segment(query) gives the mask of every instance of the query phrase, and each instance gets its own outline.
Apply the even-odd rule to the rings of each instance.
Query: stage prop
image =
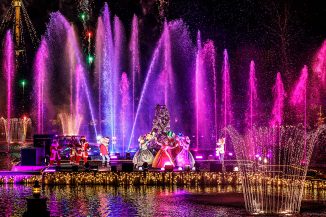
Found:
[[[181,169],[187,166],[193,168],[195,163],[194,157],[192,155],[189,150],[190,142],[190,138],[181,134],[176,135],[170,128],[170,115],[168,110],[165,105],[156,105],[155,110],[155,115],[153,121],[152,131],[148,133],[139,137],[139,149],[136,153],[133,159],[134,166],[138,168],[143,166],[144,162],[153,168],[165,170],[165,166],[169,166],[169,168],[173,168],[177,166],[181,168]]]

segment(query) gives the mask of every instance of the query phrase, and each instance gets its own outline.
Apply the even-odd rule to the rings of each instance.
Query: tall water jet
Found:
[[[129,45],[130,59],[130,66],[132,77],[132,121],[136,120],[135,119],[136,97],[136,93],[135,91],[137,86],[137,82],[139,78],[140,74],[140,70],[139,49],[139,38],[138,23],[138,19],[136,15],[134,15],[133,18],[132,23],[131,36]]]
[[[202,48],[201,45],[200,33],[198,33],[197,40],[197,47],[198,51],[196,59],[196,69],[195,74],[196,84],[195,89],[196,127],[196,144],[197,150],[201,145],[201,148],[207,148],[216,141],[217,133],[217,92],[216,76],[215,53],[215,49],[213,41],[207,41]]]
[[[197,50],[196,61],[195,82],[195,99],[196,117],[196,148],[198,151],[199,143],[199,104],[200,106],[199,101],[200,95],[199,97],[200,85],[200,75],[203,70],[203,65],[201,55],[201,51],[202,47],[201,42],[201,38],[200,31],[198,31],[197,36]]]
[[[85,113],[84,103],[82,103],[82,78],[84,73],[84,69],[82,63],[81,53],[77,51],[79,51],[79,47],[77,41],[76,34],[72,25],[67,30],[66,53],[68,61],[69,72],[70,78],[70,103],[69,107],[70,109],[69,113],[71,116],[70,121],[75,123],[69,123],[70,129],[69,133],[72,133],[72,135],[78,135],[81,123],[86,114]],[[62,124],[66,124],[66,121],[63,121]],[[64,128],[63,126],[63,131],[65,131]]]
[[[45,95],[47,92],[45,82],[47,72],[48,56],[49,58],[48,47],[45,39],[43,38],[41,42],[40,46],[36,54],[34,65],[34,94],[35,98],[34,99],[35,101],[34,106],[35,108],[33,109],[36,117],[37,123],[36,122],[37,128],[37,133],[39,134],[43,134],[44,132],[44,116],[45,108],[44,110]]]
[[[129,87],[130,85],[128,79],[127,74],[124,72],[121,77],[120,86],[121,103],[120,118],[120,122],[122,141],[122,153],[125,153],[125,144],[128,127],[129,122],[130,124],[129,113],[129,104],[130,100],[129,93]]]
[[[13,43],[11,31],[7,31],[5,38],[3,49],[3,70],[4,76],[6,79],[6,84],[7,90],[6,88],[7,94],[7,115],[6,132],[7,142],[10,143],[11,137],[10,133],[11,129],[11,125],[10,127],[11,122],[12,102],[12,87],[14,79],[15,69],[14,45]]]
[[[228,53],[226,49],[225,49],[223,54],[224,54],[223,66],[222,71],[222,114],[223,118],[222,118],[224,126],[223,125],[224,129],[233,122],[233,118],[232,99],[232,91],[230,77],[230,67],[228,57]],[[224,133],[226,134],[226,130]]]
[[[132,128],[129,142],[128,146],[128,150],[130,150],[133,140],[135,132],[135,127],[137,126],[140,112],[144,105],[144,101],[146,100],[146,96],[148,88],[149,88],[151,79],[154,75],[154,69],[157,63],[158,63],[160,51],[161,51],[163,38],[161,37],[154,51],[152,58],[150,62],[150,65],[146,75],[145,81],[142,88],[138,105],[135,116],[135,120],[134,120]]]
[[[258,103],[257,85],[256,83],[255,64],[253,60],[250,63],[249,82],[248,94],[249,100],[248,109],[246,113],[246,123],[247,129],[253,130],[252,129],[253,127],[256,122],[256,117],[258,116],[258,112],[259,112],[257,107]]]
[[[121,104],[122,103],[118,102],[119,92],[119,84],[121,68],[121,57],[123,44],[124,40],[123,41],[124,31],[123,26],[120,20],[117,16],[114,16],[114,36],[113,40],[114,44],[113,70],[112,81],[112,105],[113,117],[111,125],[113,131],[112,136],[117,136],[116,133],[116,129],[118,128],[118,124],[117,122],[118,116],[116,115],[120,109],[119,104]]]
[[[58,12],[51,14],[50,22],[48,23],[45,37],[45,41],[41,46],[39,50],[39,55],[48,52],[48,58],[38,56],[35,60],[34,66],[35,74],[35,79],[42,76],[44,81],[34,82],[34,90],[41,95],[43,94],[43,98],[41,97],[39,105],[40,115],[39,119],[50,120],[62,116],[68,116],[68,118],[61,118],[62,132],[76,135],[81,134],[85,135],[90,132],[88,128],[80,131],[81,121],[88,121],[90,117],[93,121],[92,104],[90,97],[87,97],[88,88],[86,74],[84,67],[84,58],[81,52],[76,33],[73,26]],[[38,130],[42,131],[41,126]],[[46,124],[43,123],[43,129]],[[42,74],[39,70],[43,70]]]
[[[306,163],[307,157],[306,153],[307,125],[307,94],[308,74],[308,69],[306,65],[305,65],[302,70],[299,79],[296,84],[293,90],[290,101],[291,105],[295,107],[297,110],[299,115],[303,113],[304,130],[304,134],[305,142],[304,151],[303,162]]]
[[[165,82],[163,82],[165,87],[164,88],[164,104],[168,106],[169,108],[168,101],[169,95],[173,95],[169,92],[173,91],[171,87],[172,87],[173,83],[173,73],[171,56],[171,47],[170,34],[168,24],[166,20],[164,23],[163,39],[164,37],[163,43],[165,44],[163,45],[164,51],[164,64],[162,74],[163,75],[162,78],[164,78]]]
[[[112,137],[114,134],[114,124],[115,120],[114,101],[114,96],[115,88],[113,84],[118,84],[118,82],[113,79],[118,79],[118,77],[114,76],[114,48],[110,17],[110,13],[107,4],[105,4],[102,16],[97,20],[99,20],[97,28],[96,45],[96,58],[97,56],[96,65],[96,69],[98,74],[99,92],[99,113],[100,121],[99,119],[100,131],[105,135],[109,135]]]
[[[270,125],[273,126],[278,126],[282,125],[283,121],[283,113],[284,103],[285,93],[284,86],[282,80],[280,71],[279,73],[278,71],[275,84],[273,88],[274,102],[274,104],[272,112],[272,118],[270,121]]]
[[[315,74],[316,74],[320,81],[323,86],[326,87],[326,40],[325,40],[320,48],[317,52],[314,59],[313,64],[313,70]]]

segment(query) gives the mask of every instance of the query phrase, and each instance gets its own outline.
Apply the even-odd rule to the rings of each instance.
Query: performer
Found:
[[[164,138],[162,143],[158,141],[157,143],[161,146],[161,148],[156,155],[153,161],[152,166],[154,168],[162,168],[167,164],[173,165],[173,167],[175,166],[174,159],[171,153],[171,150],[179,146],[173,146],[177,144],[171,142],[170,138],[169,138],[172,134],[169,132],[168,132],[166,137]]]
[[[104,137],[100,139],[100,147],[99,145],[100,150],[100,154],[102,157],[102,166],[105,166],[105,164],[109,165],[110,159],[108,149],[109,143],[109,139],[108,137]]]
[[[90,151],[89,143],[87,141],[85,136],[83,136],[80,138],[81,150],[81,157],[83,158],[84,166],[87,162],[88,158],[88,151]]]
[[[180,136],[180,145],[182,148],[182,150],[178,155],[176,159],[177,165],[179,167],[185,167],[186,165],[190,165],[190,168],[193,168],[195,164],[195,160],[193,156],[189,150],[190,143],[190,139],[188,136],[184,137],[185,136]]]
[[[217,145],[216,150],[216,156],[219,156],[220,163],[221,162],[223,163],[224,162],[225,146],[224,148],[225,144],[225,138],[223,137],[219,139],[216,145]]]
[[[77,138],[76,140],[75,136],[72,136],[68,145],[68,146],[70,149],[70,164],[74,164],[76,163],[77,153],[76,147],[78,143]]]
[[[134,156],[133,161],[135,167],[139,167],[143,165],[146,161],[147,164],[152,164],[154,157],[152,153],[148,149],[149,142],[153,139],[153,135],[149,133],[149,134],[144,135],[139,137],[138,141],[139,143],[139,149]]]
[[[54,163],[55,160],[57,162],[57,166],[60,166],[60,162],[61,158],[60,153],[62,148],[61,147],[56,139],[54,139],[51,145],[50,150],[50,165],[52,166]]]

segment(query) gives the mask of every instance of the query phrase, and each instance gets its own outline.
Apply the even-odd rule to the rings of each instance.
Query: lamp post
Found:
[[[30,217],[39,216],[48,217],[50,216],[50,212],[47,209],[47,203],[46,205],[47,198],[45,197],[41,197],[41,187],[39,183],[39,181],[35,181],[35,182],[32,189],[32,193],[33,197],[26,198],[27,202],[27,210],[23,215],[23,217]]]

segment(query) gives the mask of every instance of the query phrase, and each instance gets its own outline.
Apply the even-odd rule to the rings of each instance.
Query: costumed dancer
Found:
[[[55,139],[54,139],[51,145],[50,150],[50,165],[52,166],[54,163],[55,160],[57,162],[57,166],[60,166],[60,162],[61,158],[60,153],[62,148],[59,144],[59,142]]]
[[[105,164],[109,165],[110,159],[108,149],[109,143],[109,139],[108,137],[104,137],[100,139],[100,147],[99,145],[100,150],[100,154],[102,158],[102,166],[105,166]]]
[[[219,139],[217,143],[216,152],[216,156],[220,156],[219,157],[220,162],[224,163],[224,162],[225,146],[224,148],[225,144],[225,138],[223,137]]]
[[[172,145],[175,145],[175,143],[171,143],[171,141],[169,137],[170,136],[170,132],[168,132],[166,137],[164,138],[162,143],[158,141],[157,144],[161,146],[161,148],[156,155],[153,161],[152,166],[154,168],[162,168],[166,165],[173,165],[173,168],[175,165],[173,155],[171,154],[171,150],[175,148],[177,147]]]
[[[148,134],[146,135],[140,136],[138,140],[139,144],[139,149],[134,156],[133,161],[133,163],[135,167],[139,167],[143,165],[145,162],[149,164],[149,165],[152,164],[154,157],[152,153],[148,150],[148,146],[149,142],[153,139],[152,134]]]
[[[87,162],[88,158],[88,152],[90,151],[90,147],[88,142],[87,141],[85,136],[83,136],[80,138],[81,150],[81,157],[83,158],[84,166]]]
[[[180,138],[180,147],[181,145],[183,149],[182,150],[178,155],[176,159],[176,162],[178,167],[185,167],[186,165],[190,165],[190,168],[193,168],[195,164],[195,160],[193,156],[189,150],[190,144],[190,139],[187,135],[186,137],[182,136]]]
[[[68,145],[68,146],[70,149],[70,164],[75,164],[77,156],[77,153],[76,146],[78,142],[76,138],[74,137],[76,136],[72,136]]]

